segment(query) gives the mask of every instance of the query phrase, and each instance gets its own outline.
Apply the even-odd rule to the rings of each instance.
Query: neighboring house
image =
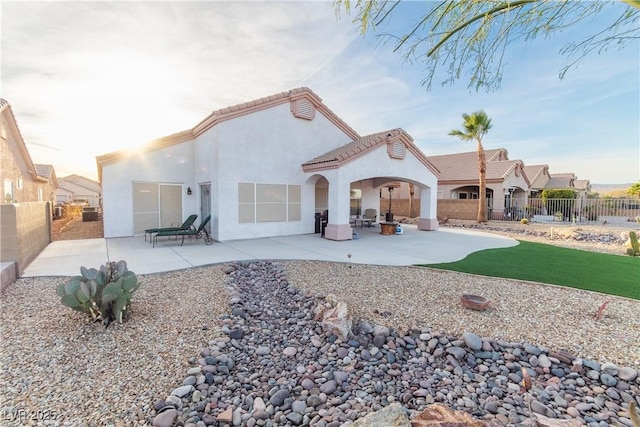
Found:
[[[50,165],[34,164],[19,129],[10,104],[5,99],[0,99],[0,177],[3,193],[0,202],[0,260],[2,264],[2,278],[0,285],[2,289],[22,274],[27,265],[51,242],[51,223],[53,211],[54,192],[58,184],[54,168]]]
[[[56,203],[59,204],[70,203],[74,198],[74,192],[71,190],[64,187],[63,178],[59,179],[60,186],[55,190]]]
[[[0,177],[3,187],[2,202],[21,202],[48,201],[55,202],[54,192],[57,187],[58,183],[53,166],[47,165],[34,164],[20,132],[10,104],[5,99],[0,99],[0,137],[2,144],[0,155],[1,159]]]
[[[379,208],[380,189],[399,180],[413,183],[420,196],[421,217],[417,226],[423,230],[437,229],[436,206],[437,171],[405,131],[396,128],[363,137],[331,111],[314,92],[306,87],[293,90],[215,111],[193,128],[158,139],[136,154],[117,152],[96,157],[102,186],[104,230],[106,238],[143,234],[145,229],[179,223],[190,214],[197,213],[201,219],[211,214],[211,234],[217,241],[314,233],[317,214],[329,210],[325,235],[327,239],[346,240],[353,238],[350,217],[352,190],[359,190],[360,209]]]
[[[548,174],[549,176],[544,185],[536,195],[531,197],[541,197],[541,192],[545,189],[570,189],[576,193],[576,198],[584,200],[588,198],[588,194],[591,190],[591,185],[589,180],[578,180],[576,175],[573,173],[559,173],[555,174]]]
[[[518,207],[525,207],[529,186],[529,181],[524,171],[524,163],[520,160],[509,160],[507,150],[503,148],[485,150],[486,162],[486,196],[489,202],[489,207],[492,211],[501,212]],[[428,156],[428,159],[441,173],[438,183],[438,199],[478,199],[479,185],[478,158],[477,151],[433,156]]]
[[[577,178],[574,173],[558,173],[554,174],[549,174],[550,177],[545,186],[545,189],[574,189],[575,187],[574,183]]]
[[[101,207],[101,187],[99,183],[85,177],[73,174],[59,179],[59,187],[56,193],[56,200],[60,203],[68,203],[74,200],[87,200],[90,207]]]
[[[524,167],[524,171],[528,178],[530,183],[530,187],[529,190],[531,198],[540,198],[542,192],[545,188],[550,178],[548,165],[544,164],[540,165],[533,165]]]
[[[591,187],[590,180],[580,180],[576,179],[574,182],[574,187],[577,194],[576,198],[581,199],[587,199],[589,194],[591,191]]]

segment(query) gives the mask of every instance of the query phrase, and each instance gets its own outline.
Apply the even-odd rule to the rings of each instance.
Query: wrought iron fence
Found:
[[[613,199],[545,199],[537,198],[525,200],[504,198],[506,199],[488,199],[489,219],[498,220],[518,220],[526,218],[538,221],[565,221],[586,223],[591,222],[635,222],[635,218],[640,216],[640,199],[635,198]]]

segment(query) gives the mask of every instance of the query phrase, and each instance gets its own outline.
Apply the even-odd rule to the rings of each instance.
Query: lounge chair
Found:
[[[366,227],[371,227],[373,223],[377,222],[377,210],[375,209],[370,208],[365,210],[362,220],[362,224],[366,224],[368,226]]]
[[[191,214],[183,223],[183,224],[178,227],[171,227],[159,228],[145,229],[145,242],[148,234],[150,235],[150,243],[154,237],[152,235],[161,231],[173,231],[184,230],[195,229],[194,224],[198,216],[197,214]]]
[[[213,242],[213,238],[210,236],[205,227],[210,220],[211,216],[209,215],[201,222],[200,226],[196,229],[179,230],[171,231],[160,231],[156,233],[153,237],[153,246],[157,245],[157,238],[160,237],[182,236],[181,246],[183,246],[185,236],[193,236],[198,239],[204,236],[204,241],[206,245],[211,245]]]

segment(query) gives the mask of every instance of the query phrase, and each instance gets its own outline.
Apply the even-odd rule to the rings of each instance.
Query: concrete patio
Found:
[[[56,241],[49,244],[25,270],[22,277],[48,276],[69,276],[79,274],[80,266],[97,268],[108,261],[127,260],[129,269],[138,274],[145,274],[163,272],[234,261],[273,260],[314,260],[338,262],[349,262],[348,253],[353,263],[402,266],[429,263],[437,263],[457,261],[476,251],[492,248],[508,247],[517,245],[517,241],[506,237],[477,231],[445,228],[434,231],[420,231],[413,225],[403,225],[404,234],[382,235],[378,226],[357,228],[358,239],[346,241],[334,241],[321,238],[319,234],[315,234],[220,242],[215,242],[209,246],[205,245],[202,239],[188,238],[182,247],[179,241],[160,238],[155,248],[141,236],[121,238]]]

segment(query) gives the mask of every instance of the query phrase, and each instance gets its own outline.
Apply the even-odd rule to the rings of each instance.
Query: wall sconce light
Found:
[[[192,191],[190,187],[188,187],[187,190],[187,195],[192,195]]]

